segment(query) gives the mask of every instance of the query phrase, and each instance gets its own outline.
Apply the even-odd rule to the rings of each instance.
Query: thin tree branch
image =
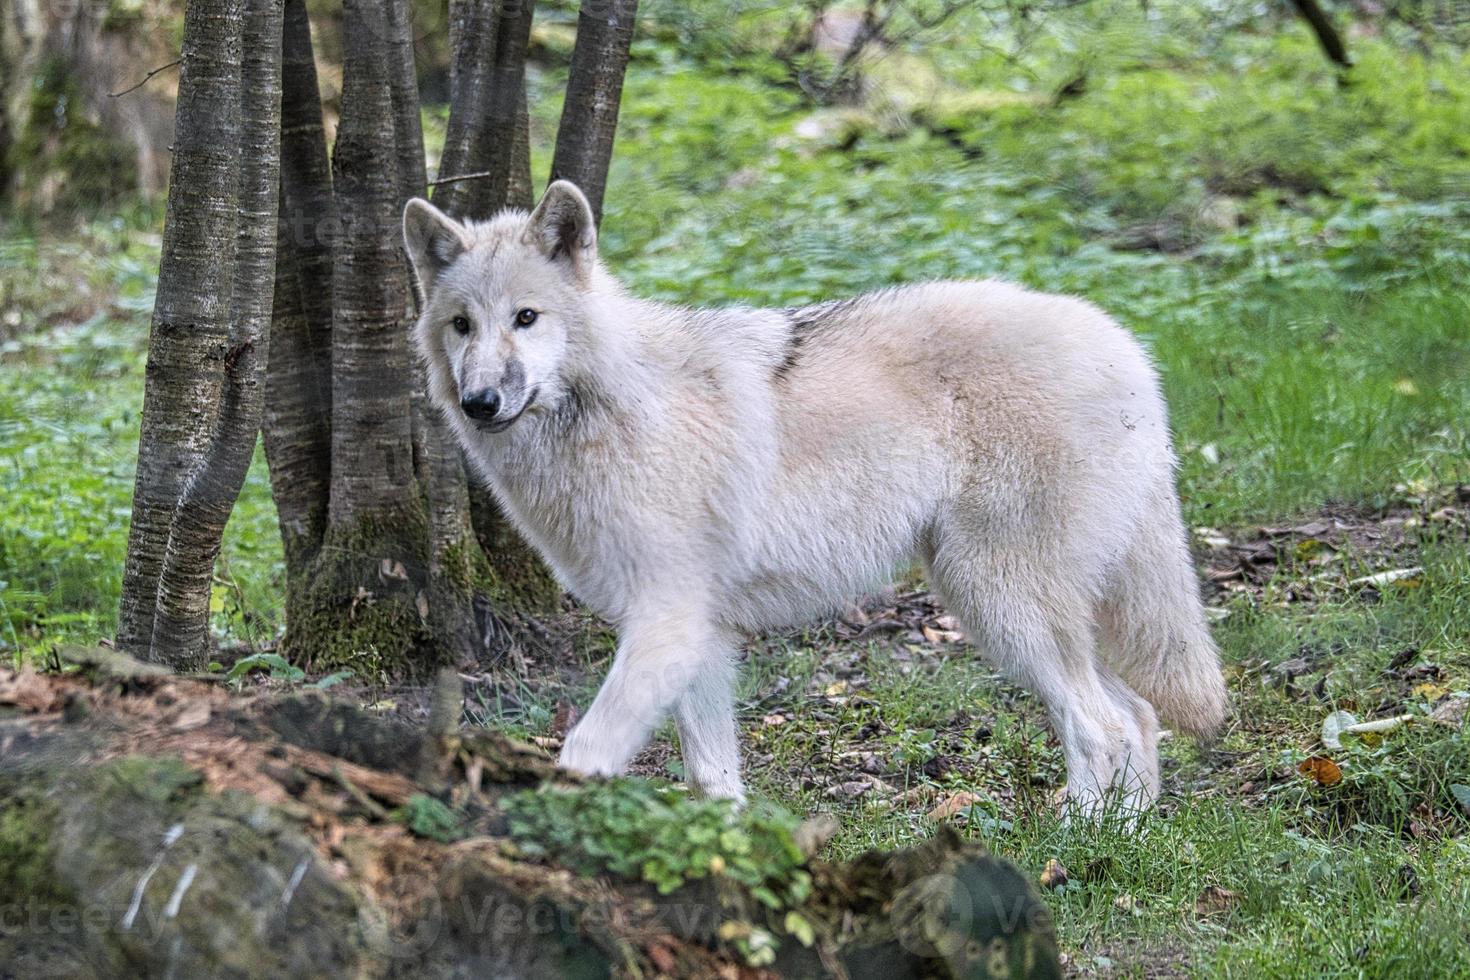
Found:
[[[142,79],[133,85],[121,91],[109,93],[109,98],[119,98],[132,92],[142,87],[155,76],[164,71],[181,65],[183,61],[182,57],[147,72]]]
[[[489,171],[481,171],[479,172],[443,177],[439,177],[429,181],[429,186],[436,186],[470,180],[488,178],[498,176],[496,173]]]

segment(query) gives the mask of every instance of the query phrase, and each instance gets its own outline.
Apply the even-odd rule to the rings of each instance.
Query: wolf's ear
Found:
[[[596,259],[596,231],[595,220],[590,204],[577,186],[567,180],[558,180],[550,184],[530,218],[526,234],[528,243],[536,245],[549,260],[568,261],[579,278],[585,279]]]
[[[421,287],[426,294],[431,290],[439,274],[468,249],[470,242],[463,226],[424,199],[414,197],[406,204],[403,215],[403,229],[405,245]]]

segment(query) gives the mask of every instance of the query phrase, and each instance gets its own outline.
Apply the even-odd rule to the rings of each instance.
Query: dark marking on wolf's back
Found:
[[[786,355],[773,371],[776,382],[785,381],[800,362],[805,351],[814,337],[832,327],[842,319],[842,315],[856,305],[856,300],[837,300],[805,307],[788,308],[781,311],[788,319],[790,326]]]

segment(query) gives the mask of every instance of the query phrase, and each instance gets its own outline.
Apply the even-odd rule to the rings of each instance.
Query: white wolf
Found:
[[[413,338],[427,369],[429,393],[506,512],[573,593],[619,628],[619,650],[601,690],[562,748],[561,766],[585,774],[619,774],[672,711],[690,782],[709,795],[743,798],[733,703],[734,665],[745,633],[800,624],[875,586],[916,556],[973,640],[1001,670],[1040,695],[1065,750],[1069,800],[1091,813],[1114,791],[1135,809],[1158,794],[1157,711],[1179,729],[1205,734],[1221,723],[1227,702],[1216,651],[1205,625],[1173,481],[1174,461],[1158,377],[1134,337],[1088,303],[993,282],[935,282],[797,309],[687,309],[634,298],[601,266],[592,211],[577,187],[559,180],[531,214],[510,210],[484,222],[457,223],[421,199],[408,202],[403,220],[407,248],[427,299]]]

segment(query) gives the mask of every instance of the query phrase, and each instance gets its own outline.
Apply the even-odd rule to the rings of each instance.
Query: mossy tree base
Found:
[[[429,733],[316,696],[238,698],[225,687],[180,680],[155,669],[130,669],[120,654],[82,656],[78,674],[44,676],[0,669],[0,739],[10,746],[0,771],[0,882],[7,901],[0,962],[25,977],[191,976],[522,977],[653,976],[1060,977],[1048,910],[1016,870],[947,834],[908,851],[869,854],[847,865],[800,859],[812,886],[805,897],[776,913],[742,883],[715,870],[660,895],[647,883],[608,873],[579,873],[532,856],[534,840],[509,834],[506,799],[535,800],[544,792],[615,793],[616,787],[570,783],[541,751],[484,731],[464,732],[446,724]],[[444,684],[439,698],[454,700],[454,685]]]
[[[466,557],[477,551],[472,542],[450,552],[446,561],[432,560],[420,522],[409,520],[389,533],[365,526],[350,532],[337,528],[328,532],[325,545],[288,574],[285,651],[293,661],[313,670],[350,669],[366,680],[424,676],[438,666],[473,663],[484,652],[485,631],[477,619],[486,602]]]

